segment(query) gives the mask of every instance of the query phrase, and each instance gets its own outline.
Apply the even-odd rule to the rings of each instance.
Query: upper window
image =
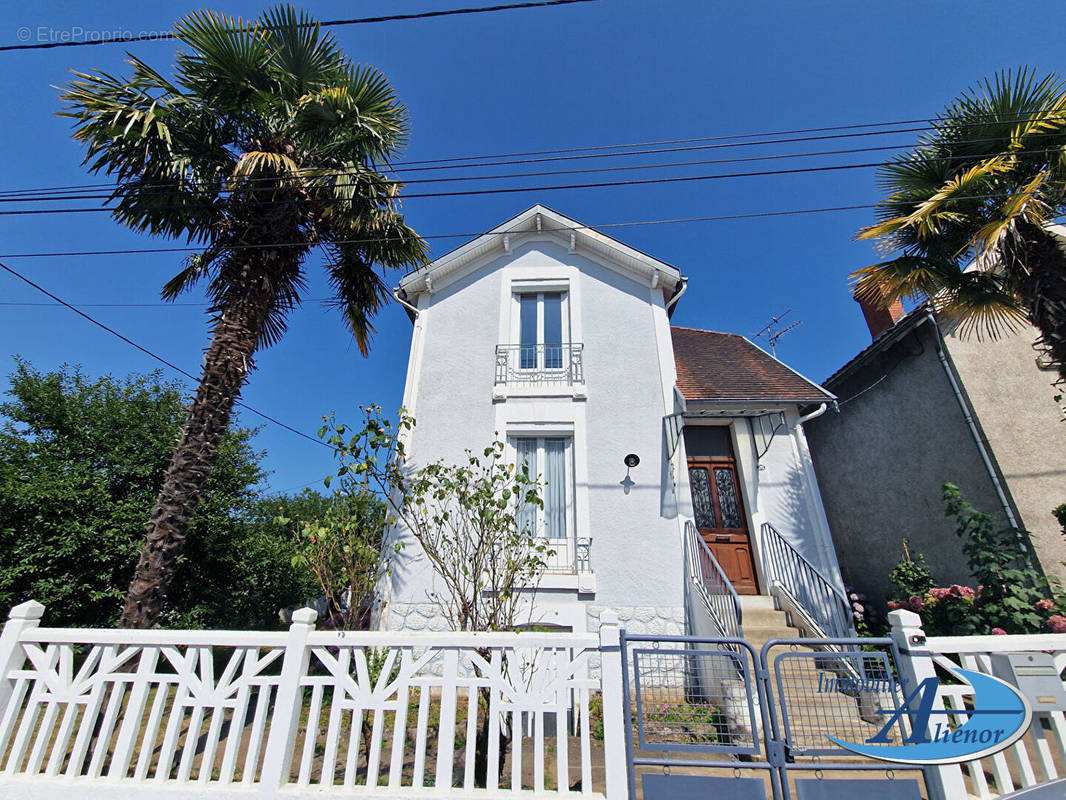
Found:
[[[567,362],[564,351],[569,338],[566,292],[521,293],[517,295],[519,308],[518,331],[520,350],[519,368],[527,370],[542,369],[563,369]]]

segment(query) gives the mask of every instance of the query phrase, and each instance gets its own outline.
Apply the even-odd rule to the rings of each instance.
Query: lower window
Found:
[[[516,458],[519,468],[525,468],[530,476],[538,481],[543,506],[525,505],[519,510],[519,525],[534,532],[537,536],[547,540],[553,554],[548,556],[549,570],[570,567],[574,559],[573,538],[573,489],[572,440],[568,437],[517,437],[512,440],[516,451]]]

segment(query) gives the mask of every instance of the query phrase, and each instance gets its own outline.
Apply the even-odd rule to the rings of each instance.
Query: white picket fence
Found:
[[[289,632],[149,631],[40,628],[43,606],[31,601],[13,609],[0,637],[0,798],[163,796],[177,798],[316,797],[358,791],[362,796],[469,797],[567,796],[625,798],[627,793],[618,619],[606,613],[599,634],[533,633],[315,632],[315,613],[307,608],[295,613]],[[593,737],[589,703],[598,695],[604,713],[602,744]],[[478,726],[487,719],[489,736],[478,759]],[[599,665],[598,678],[588,666],[594,655]]]
[[[1034,712],[1033,722],[1027,734],[1006,750],[977,761],[942,766],[930,771],[933,780],[930,788],[944,800],[955,800],[968,797],[995,798],[1021,788],[1045,783],[1066,774],[1066,718],[1063,711]],[[914,682],[907,685],[912,687],[928,677],[957,675],[956,670],[960,668],[993,675],[990,660],[992,653],[1051,653],[1059,677],[1066,669],[1066,634],[968,636],[964,637],[926,637],[918,615],[905,609],[889,613],[893,636],[901,652],[900,676]],[[935,711],[962,709],[973,693],[965,682],[948,683],[941,679]],[[960,724],[969,719],[965,714],[950,717],[954,723]]]

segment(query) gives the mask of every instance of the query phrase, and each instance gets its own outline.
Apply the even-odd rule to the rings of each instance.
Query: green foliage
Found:
[[[1050,588],[1046,579],[1032,564],[1030,553],[1024,543],[1027,533],[1012,527],[1000,528],[990,514],[978,510],[965,500],[957,487],[949,482],[942,490],[947,515],[956,518],[956,534],[964,540],[963,549],[971,571],[979,585],[976,605],[983,620],[991,627],[998,627],[1010,633],[1026,633],[1042,630],[1046,621],[1035,611],[1037,602],[1050,596]]]
[[[159,373],[89,379],[73,366],[45,374],[17,359],[0,424],[0,611],[30,598],[46,604],[49,625],[110,626],[117,619],[158,486],[184,416],[184,402],[179,385],[163,381]],[[189,546],[171,590],[171,610],[166,623],[175,626],[260,627],[273,623],[278,606],[306,599],[309,587],[290,566],[292,543],[287,531],[268,523],[254,487],[264,474],[250,442],[253,431],[240,427],[227,434],[189,534]]]
[[[190,13],[172,26],[180,47],[169,75],[130,55],[128,75],[114,75],[102,71],[80,72],[62,89],[63,115],[74,120],[74,138],[85,146],[85,163],[91,172],[108,174],[116,181],[112,197],[113,217],[134,230],[203,243],[204,247],[163,289],[169,300],[202,280],[216,309],[231,308],[241,295],[243,269],[269,277],[270,295],[260,341],[264,346],[278,340],[307,283],[302,263],[316,244],[328,250],[327,277],[344,320],[365,354],[373,329],[371,318],[390,298],[389,286],[373,267],[412,268],[425,264],[427,248],[399,211],[399,184],[379,169],[395,159],[409,135],[408,112],[385,77],[375,69],[355,64],[310,13],[282,4],[249,21],[206,10]],[[248,244],[287,246],[263,250],[241,249]]]
[[[443,590],[432,597],[455,630],[512,630],[524,621],[519,619],[523,596],[535,590],[551,551],[528,522],[528,510],[541,505],[538,478],[508,461],[503,442],[494,442],[478,453],[467,451],[465,463],[452,465],[438,460],[409,475],[405,463],[404,437],[414,427],[414,420],[402,410],[395,426],[382,416],[378,407],[365,408],[362,427],[353,431],[328,416],[318,434],[337,449],[340,461],[337,474],[348,490],[375,491],[387,499],[396,518],[417,541],[436,572]]]
[[[911,553],[908,540],[904,538],[903,545],[904,555],[890,573],[889,579],[895,589],[892,599],[902,601],[908,600],[912,596],[922,596],[935,585],[930,571],[922,554],[918,552]]]
[[[1063,530],[1064,537],[1066,537],[1066,503],[1063,503],[1052,510],[1052,515],[1056,518]]]
[[[912,561],[900,580],[896,580],[900,565],[893,572],[893,581],[899,590],[896,600],[890,601],[889,608],[907,608],[921,615],[925,629],[932,635],[1017,634],[1060,632],[1066,629],[1066,619],[1059,612],[1063,604],[1060,598],[1052,599],[1055,593],[1049,580],[1033,565],[1025,531],[1010,527],[1001,527],[992,515],[974,508],[955,485],[947,482],[942,489],[946,515],[955,518],[957,535],[963,540],[963,550],[970,570],[978,584],[976,589],[956,584],[946,588],[935,588],[920,556]]]
[[[858,298],[884,304],[907,298],[929,301],[947,317],[960,321],[963,333],[974,330],[996,337],[1028,321],[1040,331],[1044,357],[1066,378],[1066,321],[1062,276],[1066,261],[1053,233],[1045,227],[1066,210],[1066,161],[1061,157],[1066,140],[1066,82],[1056,74],[1038,75],[1034,69],[1004,70],[966,90],[945,108],[911,152],[891,158],[880,170],[879,181],[886,193],[877,210],[880,222],[859,232],[859,238],[875,238],[885,260],[852,273]],[[981,269],[967,268],[976,260]]]
[[[295,509],[277,518],[278,522],[292,530],[296,543],[296,552],[292,558],[292,565],[313,575],[326,602],[328,619],[321,621],[334,629],[354,630],[362,625],[374,588],[387,569],[388,560],[382,550],[385,528],[389,521],[388,506],[382,499],[357,486],[354,492],[339,490],[326,497],[315,494],[317,508]]]

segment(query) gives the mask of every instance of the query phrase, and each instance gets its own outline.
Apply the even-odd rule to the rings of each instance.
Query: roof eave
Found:
[[[628,271],[650,279],[676,291],[682,280],[680,270],[545,206],[537,204],[435,260],[425,267],[402,277],[398,287],[411,295],[433,289],[433,284],[440,284],[469,265],[485,258],[507,252],[511,244],[508,237],[565,237],[568,232],[571,251],[580,246],[587,247],[590,252],[616,262]]]

